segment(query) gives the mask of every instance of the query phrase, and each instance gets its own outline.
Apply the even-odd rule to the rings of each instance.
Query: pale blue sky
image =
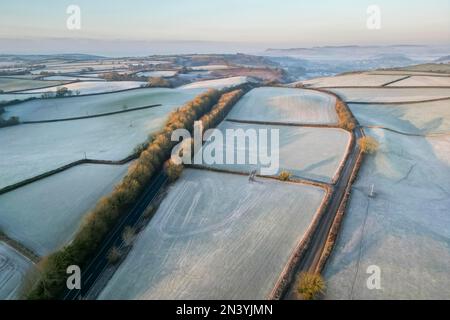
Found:
[[[14,0],[10,1],[2,0],[0,4],[0,38],[38,38],[47,37],[143,40],[170,40],[233,41],[252,43],[263,43],[303,45],[346,44],[390,44],[407,43],[446,44],[450,43],[450,0],[428,0],[424,1],[404,0],[375,0],[371,1],[361,0],[313,0],[155,0]],[[71,31],[66,29],[66,9],[69,4],[77,4],[81,7],[82,28],[78,31]],[[381,30],[367,30],[366,25],[366,8],[373,3],[381,7]]]

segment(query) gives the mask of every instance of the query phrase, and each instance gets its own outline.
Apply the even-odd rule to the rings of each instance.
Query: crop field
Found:
[[[161,128],[168,113],[181,104],[171,104],[165,107],[158,107],[142,110],[96,118],[49,123],[33,124],[27,124],[3,128],[0,137],[0,188],[13,183],[23,180],[85,157],[93,159],[112,160],[120,160],[131,154],[135,146],[145,141],[150,133],[155,132]]]
[[[40,88],[61,85],[68,83],[63,81],[46,81],[40,80],[24,79],[4,78],[0,78],[0,89],[4,92],[9,92],[25,90],[37,88]]]
[[[260,87],[252,90],[243,97],[232,110],[228,116],[229,119],[258,121],[279,122],[298,124],[333,124],[337,123],[337,117],[335,109],[336,99],[334,96],[315,91],[289,88]]]
[[[150,77],[172,77],[176,75],[177,73],[177,71],[173,71],[169,70],[165,71],[161,70],[162,71],[153,71],[139,72],[138,71],[137,76]]]
[[[380,129],[365,130],[368,135],[373,136],[381,143],[380,150],[374,155],[366,158],[353,188],[351,199],[336,246],[324,272],[327,283],[326,299],[441,299],[450,296],[450,280],[448,276],[450,263],[450,252],[448,239],[450,238],[450,218],[448,210],[450,206],[450,136],[430,137],[412,137],[394,133]],[[369,276],[366,272],[367,268],[372,265],[379,266],[381,273],[381,290],[369,290],[365,284]],[[376,195],[373,199],[368,197],[369,187],[373,184]]]
[[[304,81],[301,82],[306,86],[309,87],[324,87],[347,86],[381,86],[384,84],[400,79],[405,76],[397,75],[380,75],[362,74],[357,73],[357,74],[340,75],[340,76],[318,78]]]
[[[245,176],[189,169],[185,169],[181,177],[170,189],[165,199],[148,225],[139,235],[131,251],[100,295],[99,299],[264,299],[270,294],[285,266],[308,227],[325,194],[324,190],[316,187],[267,179],[259,179],[251,184]]]
[[[286,170],[298,177],[312,179],[324,182],[329,182],[334,178],[346,152],[350,137],[349,133],[341,129],[329,128],[319,128],[287,126],[263,125],[236,123],[224,121],[217,128],[222,131],[224,138],[226,135],[226,130],[230,129],[235,130],[241,129],[245,131],[252,129],[257,131],[263,129],[272,130],[279,130],[279,152],[272,151],[269,144],[269,148],[266,146],[260,147],[251,151],[247,144],[243,147],[237,144],[226,143],[222,148],[224,156],[229,151],[233,151],[236,159],[237,153],[248,154],[252,152],[256,159],[258,153],[279,158],[279,174],[282,170]],[[216,168],[220,168],[240,172],[249,173],[251,170],[269,166],[260,162],[258,157],[258,164],[249,164],[248,160],[243,164],[216,164],[210,165]],[[206,142],[205,149],[211,143]],[[272,142],[269,137],[268,141]]]
[[[385,87],[381,88],[350,88],[328,89],[337,94],[346,101],[357,102],[384,102],[382,103],[391,102],[407,102],[429,100],[433,99],[450,98],[450,88],[396,88]]]
[[[450,102],[447,100],[421,103],[416,104],[392,105],[348,104],[351,110],[362,126],[382,126],[405,133],[420,134],[428,134],[450,132]]]
[[[439,76],[440,77],[430,76],[413,76],[406,79],[393,83],[389,85],[390,87],[405,86],[432,86],[430,87],[437,86],[445,86],[450,87],[450,75],[449,77],[445,77]]]
[[[43,77],[42,80],[47,80],[45,81],[51,80],[56,81],[54,80],[65,81],[78,81],[76,80],[85,81],[101,81],[102,79],[90,77],[88,75],[84,76],[72,76],[58,75],[55,75],[51,76]]]
[[[29,101],[15,105],[5,107],[5,117],[18,116],[21,121],[32,121],[58,119],[92,115],[136,108],[156,104],[160,104],[163,106],[155,108],[163,108],[163,110],[169,110],[176,106],[180,106],[192,99],[203,90],[183,90],[160,88],[146,88],[94,96],[44,99],[40,99]]]
[[[0,227],[8,236],[32,249],[39,255],[45,255],[70,241],[82,222],[83,217],[96,203],[102,196],[108,194],[115,184],[119,182],[128,169],[128,165],[99,165],[83,164],[1,195],[0,196]]]
[[[22,282],[26,273],[32,266],[32,262],[23,256],[5,243],[0,241],[0,300],[11,300],[20,298],[20,290]]]
[[[217,70],[228,69],[231,67],[227,65],[204,65],[202,66],[195,66],[191,67],[192,70],[201,71],[212,71]]]
[[[102,93],[118,91],[131,89],[138,88],[146,84],[146,82],[140,81],[89,81],[85,82],[79,82],[63,85],[74,94],[78,93],[82,95]],[[56,86],[49,88],[43,89],[39,89],[23,91],[25,93],[38,93],[51,92],[55,93],[60,86]]]
[[[191,83],[180,87],[180,88],[185,89],[210,89],[208,88],[217,89],[222,89],[236,86],[249,82],[249,78],[248,78],[244,76],[237,76],[239,77],[234,77],[219,79],[209,80],[205,80]]]

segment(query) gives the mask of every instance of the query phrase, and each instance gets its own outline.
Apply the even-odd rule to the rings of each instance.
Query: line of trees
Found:
[[[40,277],[28,295],[28,299],[57,299],[64,291],[67,276],[66,270],[69,265],[78,265],[82,269],[95,254],[110,229],[116,224],[120,217],[127,213],[131,206],[137,199],[156,172],[162,168],[164,161],[170,157],[171,150],[177,142],[172,142],[170,138],[173,130],[183,128],[192,131],[194,122],[208,112],[219,100],[221,93],[216,90],[209,90],[171,113],[163,129],[155,135],[150,137],[146,148],[141,152],[139,157],[129,169],[126,175],[121,182],[117,184],[111,194],[102,198],[91,212],[87,215],[72,242],[58,251],[44,258],[39,265]]]
[[[336,102],[336,104],[335,108],[337,113],[339,124],[340,127],[346,130],[351,131],[356,127],[356,121],[353,116],[344,102],[338,99]]]

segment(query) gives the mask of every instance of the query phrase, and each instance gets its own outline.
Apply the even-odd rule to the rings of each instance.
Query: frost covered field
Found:
[[[162,70],[160,71],[153,71],[139,72],[138,71],[137,76],[150,77],[172,77],[176,75],[177,73],[177,71],[166,70]]]
[[[388,102],[407,102],[429,100],[433,99],[450,98],[450,88],[404,88],[385,87],[381,88],[348,88],[328,89],[337,94],[346,101],[357,102],[374,102],[372,103],[381,102],[385,103]]]
[[[0,77],[0,89],[4,92],[9,92],[18,91],[37,88],[50,87],[52,86],[63,85],[68,82],[60,81],[47,81],[27,79],[23,79]]]
[[[381,86],[387,83],[403,78],[405,76],[399,75],[377,75],[361,73],[354,73],[356,74],[341,75],[330,77],[317,78],[309,80],[303,81],[302,82],[305,86],[310,87],[320,87],[353,86]]]
[[[103,93],[125,90],[139,88],[147,83],[143,81],[88,81],[84,82],[79,82],[63,85],[75,95],[78,91],[81,95]],[[28,90],[22,92],[24,93],[39,93],[50,92],[55,93],[60,86],[56,86],[52,88]]]
[[[110,160],[120,160],[130,155],[136,145],[145,141],[149,134],[160,129],[164,123],[167,113],[173,109],[156,107],[149,109],[97,118],[50,123],[18,125],[1,129],[0,142],[1,147],[0,152],[0,188],[40,174],[85,157],[93,159]]]
[[[389,85],[390,87],[405,86],[445,86],[450,87],[450,76],[413,76],[406,79],[393,83]]]
[[[108,194],[115,184],[119,182],[128,169],[128,165],[92,165],[84,164],[32,183],[4,194],[0,195],[0,229],[11,238],[34,250],[38,255],[45,255],[70,241],[82,222],[83,217],[96,203],[102,196]]]
[[[160,88],[146,88],[140,89],[92,96],[63,98],[41,99],[34,100],[11,106],[5,108],[5,117],[18,116],[21,121],[33,121],[55,119],[84,116],[131,109],[156,104],[160,104],[163,106],[158,108],[170,109],[176,106],[180,106],[192,99],[203,90],[184,90]]]
[[[391,129],[406,133],[419,134],[428,134],[450,132],[450,100],[443,100],[441,101],[428,102],[412,104],[393,105],[349,104],[350,109],[362,126],[377,126],[381,124]]]
[[[268,179],[260,179],[250,184],[246,176],[189,169],[185,169],[180,179],[172,186],[155,215],[144,230],[140,233],[131,251],[100,295],[99,299],[264,299],[269,295],[295,248],[301,240],[326,192],[320,188]]]
[[[320,128],[288,126],[262,125],[238,123],[223,121],[218,127],[222,132],[225,138],[226,130],[230,129],[235,130],[241,129],[245,131],[252,129],[256,130],[267,129],[270,133],[270,129],[279,130],[279,153],[272,154],[270,145],[258,150],[264,154],[275,158],[275,154],[279,159],[279,167],[278,174],[283,170],[287,170],[297,177],[313,179],[324,182],[330,182],[336,174],[339,166],[343,160],[350,140],[350,134],[344,130],[332,128]],[[250,171],[261,167],[261,163],[254,165],[249,165],[247,159],[246,164],[214,164],[213,167],[225,169],[240,172],[249,173]],[[235,158],[237,153],[248,154],[249,147],[247,145],[243,147],[236,144],[227,143],[223,149],[223,155],[227,153],[226,147],[230,150],[234,150]],[[258,151],[254,149],[253,155],[257,157]],[[211,143],[206,142],[205,149]]]
[[[350,203],[346,213],[336,247],[324,272],[327,282],[327,299],[442,299],[450,296],[450,250],[449,246],[450,230],[450,136],[430,137],[431,138],[405,136],[380,129],[365,130],[370,135],[375,137],[381,144],[381,149],[373,156],[369,156],[364,162],[353,189]],[[366,270],[369,265],[378,265],[381,269],[381,290],[368,290],[366,286],[367,275]],[[366,197],[371,183],[375,186],[376,198]]]
[[[263,87],[254,89],[241,98],[228,115],[229,119],[258,121],[279,122],[299,124],[335,124],[337,120],[335,108],[336,100],[334,96],[315,91],[309,90],[286,88]]]
[[[21,285],[25,274],[32,266],[32,262],[5,243],[0,241],[0,300],[10,300],[19,298]]]
[[[184,85],[179,88],[186,89],[224,89],[224,88],[237,86],[248,82],[250,81],[248,77],[244,76],[238,76],[234,77],[220,79],[208,80],[199,81]]]

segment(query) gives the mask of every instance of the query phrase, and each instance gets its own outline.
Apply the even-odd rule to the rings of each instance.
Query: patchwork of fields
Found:
[[[316,187],[293,183],[287,183],[269,179],[260,179],[250,184],[246,176],[189,169],[185,169],[181,178],[170,189],[166,197],[147,227],[142,231],[127,258],[121,265],[100,296],[100,299],[264,299],[269,295],[290,257],[309,225],[325,194],[324,190]]]

